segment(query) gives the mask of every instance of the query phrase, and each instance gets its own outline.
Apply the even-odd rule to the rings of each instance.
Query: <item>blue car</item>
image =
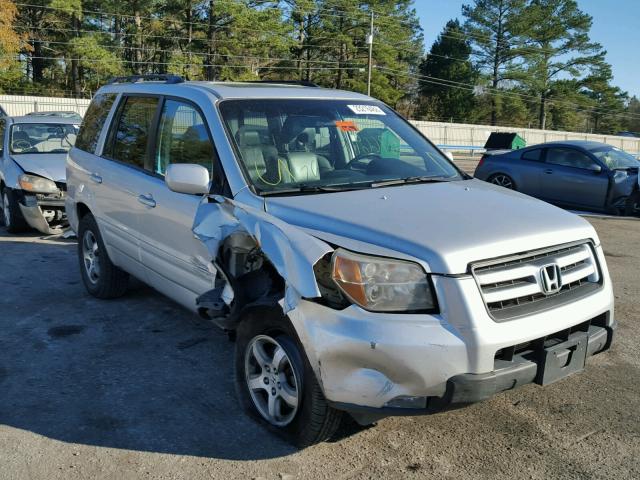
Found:
[[[615,147],[603,143],[587,141],[565,141],[540,144],[518,150],[487,152],[482,158],[475,171],[476,178],[544,200],[562,207],[615,214],[640,215],[640,200],[638,174],[640,163],[635,157]]]

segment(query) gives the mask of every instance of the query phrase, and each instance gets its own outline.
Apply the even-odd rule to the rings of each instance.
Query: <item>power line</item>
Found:
[[[114,32],[82,29],[62,28],[41,28],[47,33],[51,32],[62,33],[82,33],[95,34],[91,36],[133,37],[144,39],[156,39],[173,41],[174,40],[190,40],[194,43],[208,42],[208,39],[174,36],[168,37],[165,35],[157,35],[134,33]],[[335,49],[337,45],[327,45],[294,44],[287,46],[290,48],[319,49]],[[47,43],[52,41],[42,38],[32,38],[31,40],[36,42]],[[30,27],[22,26],[17,26],[17,28],[26,33],[32,30]],[[359,46],[351,46],[350,50],[365,50],[369,47]],[[313,37],[313,41],[318,40],[330,39],[330,37]],[[274,34],[274,36],[280,37],[280,35]],[[131,49],[135,47],[125,47]]]
[[[262,66],[243,64],[215,64],[184,62],[168,62],[128,60],[124,59],[114,58],[113,61],[117,63],[125,63],[137,65],[151,65],[156,66],[161,65],[211,67],[244,68],[249,69],[265,69],[267,70],[280,69],[292,70],[290,66],[273,66],[275,65]],[[92,63],[104,63],[106,59],[91,59],[80,57],[74,57],[30,56],[28,58],[33,59],[54,60],[67,62],[74,61]],[[305,67],[304,70],[327,70],[331,71],[338,70],[358,70],[363,69],[366,65],[347,65],[349,66],[329,67]],[[23,60],[28,57],[23,55],[13,56],[0,55],[0,58],[12,58],[16,60]]]
[[[215,53],[192,52],[178,49],[163,49],[151,47],[138,47],[102,45],[97,46],[107,49],[129,50],[136,51],[142,51],[149,52],[153,54],[162,53],[178,53],[189,56],[202,57],[243,58],[279,62],[289,61],[294,62],[300,60],[294,57],[272,57],[249,55],[238,55]],[[313,60],[301,59],[305,63],[332,64],[337,64],[344,63],[339,60]],[[37,41],[42,41],[43,43],[50,44],[68,46],[75,44],[69,41],[64,42],[60,41],[41,40],[30,38],[26,40]]]
[[[453,81],[419,74],[412,74],[408,72],[404,72],[383,67],[376,67],[377,69],[422,81],[428,83],[454,88],[463,89],[475,92],[478,86],[466,83]],[[640,114],[624,113],[612,113],[608,110],[585,107],[575,103],[561,100],[548,99],[546,103],[550,105],[567,105],[574,106],[579,111],[589,112],[606,116],[640,117]],[[494,95],[502,95],[506,96],[527,98],[531,102],[539,102],[541,98],[516,92],[510,92],[498,89],[493,89],[489,87],[481,87],[489,91],[485,92]]]

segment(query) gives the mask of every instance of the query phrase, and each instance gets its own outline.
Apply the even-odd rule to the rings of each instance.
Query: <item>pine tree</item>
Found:
[[[442,79],[463,84],[474,85],[478,77],[478,73],[470,62],[471,48],[463,33],[459,20],[450,20],[431,48],[429,53],[420,65],[420,76],[432,78],[421,78],[420,82],[421,108],[420,112],[422,116],[438,119],[443,118],[452,118],[458,122],[468,122],[475,107],[475,97],[472,87],[463,87],[457,88],[444,85],[437,80]]]
[[[550,96],[553,81],[562,76],[577,78],[586,71],[603,63],[605,54],[600,44],[590,41],[589,34],[593,18],[579,9],[575,0],[532,0],[525,10],[524,16],[528,26],[525,37],[526,49],[522,49],[527,66],[526,84],[534,95],[540,98],[539,104],[538,125],[542,130],[546,127],[547,111],[547,101]]]
[[[503,82],[522,78],[522,71],[516,61],[520,52],[519,48],[520,36],[525,24],[523,13],[525,5],[525,0],[475,0],[474,5],[464,5],[461,12],[466,19],[464,26],[465,32],[472,44],[474,56],[477,60],[478,67],[488,76],[491,90],[495,92],[503,86]],[[492,94],[490,123],[496,125],[498,115],[498,98]]]

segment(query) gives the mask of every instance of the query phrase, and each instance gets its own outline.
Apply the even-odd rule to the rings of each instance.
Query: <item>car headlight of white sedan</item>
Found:
[[[35,193],[54,194],[60,192],[54,181],[36,175],[24,174],[19,177],[20,187],[25,191]]]

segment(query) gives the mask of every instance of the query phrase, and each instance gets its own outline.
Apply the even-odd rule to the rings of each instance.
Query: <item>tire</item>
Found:
[[[516,190],[516,185],[513,179],[509,175],[501,173],[497,173],[488,178],[488,182],[511,190]]]
[[[332,437],[340,425],[342,417],[342,412],[331,407],[325,397],[293,328],[286,317],[275,309],[250,313],[242,320],[237,330],[237,340],[235,346],[235,376],[236,392],[243,408],[248,414],[271,431],[283,437],[295,446],[302,448],[328,440]],[[274,370],[272,362],[268,364],[271,369],[264,369],[265,365],[258,366],[253,348],[256,344],[260,345],[266,360],[273,361],[278,348],[282,349],[284,357],[278,364],[279,372]],[[269,402],[270,397],[280,414],[269,418]],[[257,388],[250,390],[248,378],[254,374]],[[292,407],[289,399],[295,393],[296,407]]]
[[[623,214],[627,216],[640,216],[640,191],[637,191],[628,197]]]
[[[18,233],[23,232],[29,229],[29,227],[24,218],[20,210],[16,196],[14,191],[5,187],[2,191],[2,201],[0,202],[2,205],[2,211],[0,216],[2,219],[2,223],[6,228],[9,233]]]
[[[129,275],[113,264],[109,258],[101,235],[94,217],[89,213],[81,218],[78,228],[78,257],[83,282],[87,290],[92,296],[102,299],[110,299],[122,296],[126,291],[128,285]]]

